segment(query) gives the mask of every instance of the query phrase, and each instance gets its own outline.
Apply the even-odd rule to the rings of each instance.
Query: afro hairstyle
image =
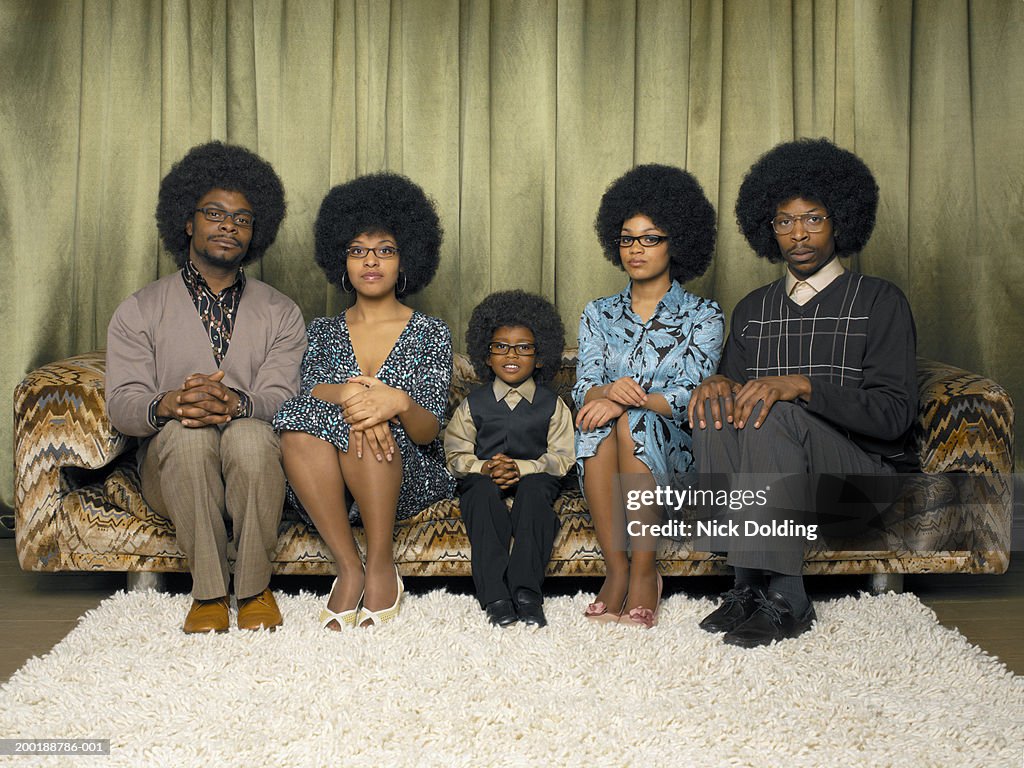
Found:
[[[826,139],[803,138],[777,145],[759,158],[746,175],[739,189],[735,210],[739,228],[757,255],[773,262],[782,262],[782,255],[771,226],[779,205],[795,198],[802,198],[823,204],[832,222],[836,255],[848,256],[861,250],[870,238],[875,223],[879,192],[875,179],[866,164],[850,151],[838,147]]]
[[[644,215],[669,235],[668,246],[671,279],[684,283],[705,273],[710,263],[716,239],[716,213],[696,179],[686,171],[672,166],[650,164],[635,167],[612,183],[602,197],[594,227],[607,259],[624,271],[619,246],[613,241],[620,236],[623,223],[633,216]]]
[[[260,259],[274,241],[286,210],[283,184],[270,164],[245,147],[214,141],[193,147],[180,161],[175,164],[161,182],[156,211],[158,231],[166,249],[171,253],[180,268],[188,260],[190,239],[184,226],[194,215],[199,200],[213,188],[243,193],[251,205],[254,216],[253,234],[248,250],[241,263],[247,264]]]
[[[386,232],[394,237],[399,251],[400,266],[406,280],[402,296],[418,292],[430,283],[438,267],[443,231],[433,203],[419,186],[406,177],[395,173],[383,172],[358,177],[331,189],[322,202],[315,224],[315,259],[331,283],[340,288],[347,269],[345,250],[353,239],[365,233]]]
[[[479,379],[486,381],[494,379],[494,373],[488,362],[488,346],[495,331],[502,327],[522,326],[530,329],[535,338],[537,349],[535,379],[541,383],[551,380],[560,369],[565,339],[564,328],[557,310],[550,302],[538,295],[518,290],[509,290],[490,294],[475,307],[470,317],[466,333],[467,351]]]

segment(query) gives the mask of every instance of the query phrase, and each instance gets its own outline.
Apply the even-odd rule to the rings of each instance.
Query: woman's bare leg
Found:
[[[631,537],[631,558],[628,591],[625,612],[640,606],[654,610],[657,606],[658,598],[656,567],[657,537],[639,534]],[[616,425],[618,471],[623,475],[623,494],[628,490],[655,490],[656,484],[649,468],[634,455],[634,444],[627,419],[620,418]],[[638,510],[627,512],[628,520],[649,525],[661,523],[660,507],[642,505]]]
[[[352,533],[345,501],[345,483],[339,459],[341,453],[331,444],[304,432],[286,431],[281,434],[280,443],[285,472],[292,487],[335,560],[338,574],[338,587],[329,596],[327,607],[335,613],[355,608],[363,591],[364,577],[362,564]],[[328,628],[341,629],[335,621]]]
[[[609,613],[618,613],[627,594],[630,568],[625,546],[625,520],[613,480],[618,470],[618,453],[615,426],[599,446],[594,456],[584,459],[584,490],[595,532],[605,562],[606,576],[603,584],[593,602],[603,603]]]
[[[392,461],[378,461],[372,453],[366,451],[360,459],[352,452],[340,453],[340,464],[348,487],[358,504],[365,531],[367,544],[364,606],[369,610],[380,611],[394,604],[398,589],[395,574],[393,539],[396,512],[402,478],[401,455],[397,453]]]

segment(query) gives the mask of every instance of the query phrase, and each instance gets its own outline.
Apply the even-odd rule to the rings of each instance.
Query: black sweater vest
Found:
[[[532,460],[538,458],[548,451],[547,441],[549,426],[556,407],[557,396],[545,386],[537,385],[532,403],[523,398],[514,410],[510,410],[504,401],[496,401],[492,383],[488,382],[470,393],[467,398],[472,419],[477,431],[475,446],[477,458],[487,460],[500,452],[514,459]]]

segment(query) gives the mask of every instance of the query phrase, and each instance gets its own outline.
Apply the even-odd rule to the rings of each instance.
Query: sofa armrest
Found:
[[[929,473],[1003,474],[1007,483],[1013,470],[1013,443],[1014,413],[1013,404],[1008,392],[991,379],[946,364],[918,357],[919,410],[916,435],[922,471]]]
[[[59,556],[58,519],[62,499],[81,485],[76,474],[65,470],[79,468],[82,476],[110,464],[135,441],[112,429],[107,415],[105,397],[105,355],[102,350],[75,356],[43,366],[29,373],[15,389],[14,400],[15,472],[15,527],[19,559],[23,568],[49,570],[55,566],[47,562]]]

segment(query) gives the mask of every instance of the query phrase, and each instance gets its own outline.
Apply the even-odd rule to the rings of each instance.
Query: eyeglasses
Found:
[[[628,248],[638,241],[643,248],[654,247],[671,238],[666,235],[645,234],[640,236],[631,236],[623,235],[612,239],[612,242],[616,244],[621,248]]]
[[[534,356],[536,353],[536,345],[531,343],[523,343],[511,345],[503,342],[490,342],[487,347],[489,353],[497,355],[508,355],[513,349],[518,357]]]
[[[366,258],[370,252],[373,252],[378,259],[385,260],[396,257],[399,253],[398,249],[392,246],[382,246],[375,248],[368,248],[360,246],[350,246],[344,250],[347,257],[361,260]]]
[[[208,221],[215,222],[222,222],[229,218],[232,220],[235,225],[241,228],[251,228],[254,223],[254,216],[251,212],[243,211],[229,212],[221,208],[209,206],[208,207],[195,209],[196,212],[201,212]]]
[[[826,214],[810,213],[806,214],[787,216],[777,216],[770,222],[775,234],[784,235],[791,233],[795,226],[797,221],[801,222],[805,231],[811,233],[817,233],[823,231],[825,224],[825,220],[830,217]]]

